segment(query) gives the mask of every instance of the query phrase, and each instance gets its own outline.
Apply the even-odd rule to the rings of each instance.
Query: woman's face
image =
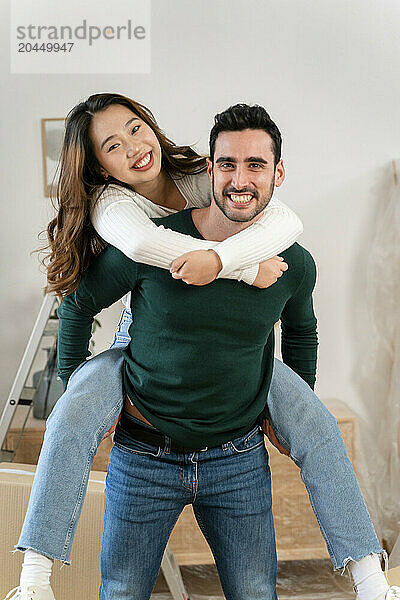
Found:
[[[147,183],[159,176],[161,169],[161,147],[153,130],[131,110],[124,106],[115,104],[100,112],[95,114],[90,127],[89,134],[93,143],[96,157],[101,165],[103,173],[107,178],[107,174],[135,188],[137,184]]]

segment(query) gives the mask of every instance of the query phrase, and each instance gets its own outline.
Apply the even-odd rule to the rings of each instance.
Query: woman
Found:
[[[60,204],[57,216],[47,227],[51,250],[48,272],[48,290],[62,296],[74,291],[94,255],[108,242],[136,261],[168,269],[172,263],[172,276],[189,284],[204,285],[221,276],[240,279],[264,288],[274,282],[287,267],[278,257],[265,261],[292,244],[299,231],[297,219],[283,205],[271,200],[262,218],[254,225],[219,244],[198,240],[155,226],[148,217],[163,216],[187,206],[202,206],[209,203],[208,181],[205,172],[205,160],[188,147],[177,147],[162,134],[148,109],[129,99],[115,94],[94,95],[73,109],[67,119],[58,192]],[[111,430],[121,410],[123,394],[120,372],[122,361],[119,349],[113,349],[81,365],[70,379],[67,390],[50,415],[25,522],[16,548],[26,552],[20,587],[13,598],[28,598],[29,591],[35,590],[35,599],[53,599],[49,583],[51,559],[56,558],[68,564],[72,542],[86,489],[89,471],[96,451],[104,435]],[[379,571],[379,554],[383,553],[371,523],[335,420],[319,401],[305,382],[279,361],[275,361],[274,374],[267,404],[278,440],[291,451],[291,457],[300,467],[335,569],[344,568],[350,561],[359,567],[361,558],[373,553],[369,570]],[[137,420],[152,425],[137,411]],[[319,468],[323,463],[326,477],[321,478]],[[131,317],[125,311],[121,326]],[[313,445],[311,431],[321,444]],[[66,340],[63,355],[69,355]],[[261,262],[259,269],[249,267]],[[59,491],[65,491],[61,502]]]

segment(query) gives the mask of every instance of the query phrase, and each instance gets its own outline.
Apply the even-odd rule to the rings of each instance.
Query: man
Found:
[[[66,339],[79,364],[86,352],[92,316],[131,290],[134,319],[132,342],[125,351],[124,383],[127,394],[125,410],[116,431],[107,477],[106,502],[101,561],[102,581],[99,598],[150,598],[169,534],[185,505],[192,502],[196,518],[213,552],[225,597],[245,600],[276,599],[276,550],[271,505],[270,472],[259,421],[264,409],[272,372],[274,349],[274,322],[282,320],[282,349],[285,360],[312,387],[315,378],[317,339],[312,294],[315,282],[315,265],[310,253],[296,243],[281,254],[290,267],[273,287],[261,290],[228,280],[218,280],[202,288],[172,279],[167,271],[132,262],[111,246],[98,257],[83,278],[75,295],[65,298],[60,309],[62,343]],[[157,222],[180,232],[221,242],[259,219],[285,174],[278,144],[279,132],[263,108],[238,105],[218,115],[211,135],[208,171],[213,190],[213,201],[208,208],[182,211]],[[74,360],[70,353],[68,360],[72,372]]]

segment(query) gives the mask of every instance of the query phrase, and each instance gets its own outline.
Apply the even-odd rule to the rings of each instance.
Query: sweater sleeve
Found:
[[[314,389],[316,374],[318,341],[317,332],[317,322],[314,312],[312,294],[316,279],[316,268],[315,263],[310,253],[304,249],[304,272],[301,282],[293,295],[287,302],[282,312],[281,319],[282,341],[281,345],[283,362],[290,367]]]
[[[275,200],[269,203],[261,219],[246,229],[222,242],[217,242],[194,238],[154,224],[150,218],[159,216],[149,203],[141,206],[141,197],[132,190],[116,186],[109,186],[95,202],[91,212],[91,220],[96,231],[105,241],[121,250],[127,257],[135,261],[167,269],[174,259],[189,251],[213,249],[219,254],[223,267],[217,277],[242,280],[251,285],[258,274],[258,264],[292,245],[303,230],[301,222],[295,214],[285,205]]]
[[[138,265],[128,259],[118,250],[109,246],[95,259],[83,276],[76,291],[63,298],[57,312],[59,320],[57,357],[58,355],[58,373],[63,383],[64,391],[71,375],[76,368],[90,356],[89,345],[92,333],[92,326],[95,315],[118,300],[126,293],[135,288],[138,277]]]

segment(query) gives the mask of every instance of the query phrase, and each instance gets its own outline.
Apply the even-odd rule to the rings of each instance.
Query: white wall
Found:
[[[0,301],[0,408],[4,402],[41,301],[44,275],[39,272],[37,256],[29,254],[37,245],[37,235],[50,217],[49,201],[43,197],[40,122],[41,117],[62,117],[79,100],[98,91],[119,91],[150,105],[163,128],[176,142],[197,143],[201,151],[207,148],[207,137],[214,113],[237,101],[258,102],[267,107],[283,133],[287,179],[278,196],[301,216],[306,227],[301,243],[311,250],[318,264],[319,279],[314,302],[319,319],[320,352],[317,390],[322,398],[338,397],[363,414],[363,401],[358,380],[360,363],[366,350],[368,324],[364,306],[366,263],[376,218],[381,209],[389,181],[391,159],[400,155],[400,124],[398,113],[400,95],[399,60],[400,40],[400,4],[395,0],[284,0],[276,3],[269,0],[204,0],[200,3],[186,0],[152,0],[152,72],[148,75],[23,76],[9,74],[8,49],[8,3],[1,0],[0,26],[2,49],[0,59],[2,79],[1,108],[1,164],[3,186],[0,219],[2,251],[0,255],[2,290]],[[111,338],[111,330],[103,317],[105,332],[97,348]],[[111,309],[114,320],[120,309]]]

